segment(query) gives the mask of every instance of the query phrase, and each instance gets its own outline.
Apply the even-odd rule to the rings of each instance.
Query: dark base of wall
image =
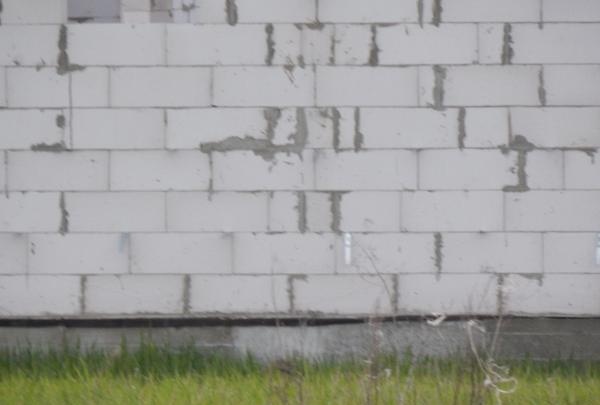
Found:
[[[29,347],[42,350],[79,346],[82,350],[99,349],[111,351],[119,349],[124,342],[129,348],[135,348],[145,341],[174,348],[189,345],[212,351],[217,350],[234,355],[249,353],[265,361],[294,356],[300,356],[311,359],[367,357],[378,344],[380,352],[401,354],[409,351],[418,356],[446,357],[468,355],[474,348],[481,353],[491,349],[495,340],[494,356],[498,358],[565,359],[600,360],[600,319],[528,318],[509,318],[501,320],[489,318],[472,321],[455,317],[433,326],[423,319],[382,320],[372,321],[361,319],[288,319],[284,320],[264,319],[229,320],[224,319],[140,319],[0,320],[0,349]]]

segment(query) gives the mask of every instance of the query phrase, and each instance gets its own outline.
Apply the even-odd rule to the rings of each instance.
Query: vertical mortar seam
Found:
[[[70,71],[68,74],[68,96],[69,126],[68,137],[69,145],[69,149],[73,149],[74,145],[73,140],[74,136],[73,125],[73,108],[72,85],[72,74]]]
[[[420,191],[420,183],[421,181],[420,176],[421,156],[421,149],[417,149],[416,151],[415,149],[416,157],[416,189]]]
[[[505,232],[506,232],[506,224],[507,220],[506,216],[506,203],[507,193],[503,191],[502,192],[502,231]]]
[[[127,237],[127,257],[128,261],[127,266],[127,272],[128,274],[132,274],[133,251],[132,246],[133,246],[133,242],[131,233],[126,233]]]
[[[267,202],[266,206],[267,222],[267,228],[266,226],[267,232],[273,231],[272,230],[272,225],[271,227],[272,218],[271,214],[272,208],[271,206],[272,202],[272,198],[274,197],[274,193],[272,190],[267,192]]]
[[[562,190],[566,190],[566,161],[567,153],[564,149],[561,152],[561,161],[562,159],[561,166],[561,188]]]
[[[545,238],[546,232],[542,232],[540,235],[541,241],[541,272],[543,276],[546,272],[545,253]]]
[[[4,193],[6,198],[10,197],[9,196],[9,166],[8,161],[9,157],[8,152],[9,151],[5,150],[3,152],[4,163],[3,161],[4,169]]]
[[[235,234],[233,233],[229,233],[230,247],[230,274],[237,274],[235,266],[236,262],[235,257]]]
[[[168,229],[168,224],[167,201],[167,195],[168,191],[164,191],[163,194],[163,221],[164,231],[166,232]]]
[[[163,24],[162,46],[163,48],[163,64],[164,66],[168,66],[169,64],[168,49],[168,35],[167,24]]]
[[[107,91],[106,89],[107,95],[107,105],[108,107],[112,107],[112,88],[111,90],[112,84],[112,67],[107,67]]]
[[[30,233],[26,233],[25,235],[26,241],[26,245],[25,250],[26,248],[25,263],[25,273],[27,276],[30,272],[30,260],[31,246],[31,242]]]
[[[112,174],[112,152],[111,150],[107,150],[107,191],[111,191],[111,187],[112,179],[111,180]]]
[[[215,67],[211,65],[209,72],[210,83],[209,84],[209,93],[210,105],[211,107],[215,107],[214,83],[215,79]]]

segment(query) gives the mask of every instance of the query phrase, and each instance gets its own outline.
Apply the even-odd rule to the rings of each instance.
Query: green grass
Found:
[[[251,358],[236,359],[217,354],[206,354],[190,348],[177,350],[146,345],[133,353],[123,349],[115,354],[96,352],[81,353],[76,350],[51,353],[28,351],[0,351],[0,405],[159,404],[271,405],[296,404],[366,405],[387,404],[421,405],[434,404],[462,405],[496,404],[493,390],[483,386],[484,376],[474,360],[413,360],[409,354],[396,358],[388,357],[369,362],[361,361],[311,363],[300,361],[261,364]],[[522,361],[509,364],[510,374],[518,380],[516,393],[501,396],[502,404],[600,405],[600,363],[567,361],[541,362]]]

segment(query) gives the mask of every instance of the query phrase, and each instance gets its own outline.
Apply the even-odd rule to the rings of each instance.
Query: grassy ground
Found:
[[[358,362],[309,364],[305,362],[283,362],[272,364],[261,364],[251,359],[232,359],[217,355],[206,355],[190,349],[176,351],[147,346],[133,353],[125,351],[116,354],[64,352],[60,353],[0,352],[0,405],[132,404],[213,404],[217,405],[296,404],[366,405],[387,404],[423,405],[431,404],[468,405],[498,403],[493,388],[484,384],[485,376],[475,360],[416,361],[405,355],[401,360],[389,358]],[[562,362],[520,362],[510,364],[510,375],[518,381],[515,393],[501,396],[502,404],[600,405],[600,363]],[[509,380],[502,386],[509,389],[512,384]]]

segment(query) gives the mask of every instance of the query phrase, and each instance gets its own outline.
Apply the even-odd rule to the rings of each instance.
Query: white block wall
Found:
[[[591,0],[173,0],[171,8],[149,9],[149,2],[121,2],[121,22],[114,22],[116,10],[94,10],[90,2],[69,10],[65,0],[2,0],[0,22],[0,318],[46,317],[203,316],[334,316],[446,314],[600,316],[600,47],[600,5]],[[68,23],[91,17],[92,23]]]

